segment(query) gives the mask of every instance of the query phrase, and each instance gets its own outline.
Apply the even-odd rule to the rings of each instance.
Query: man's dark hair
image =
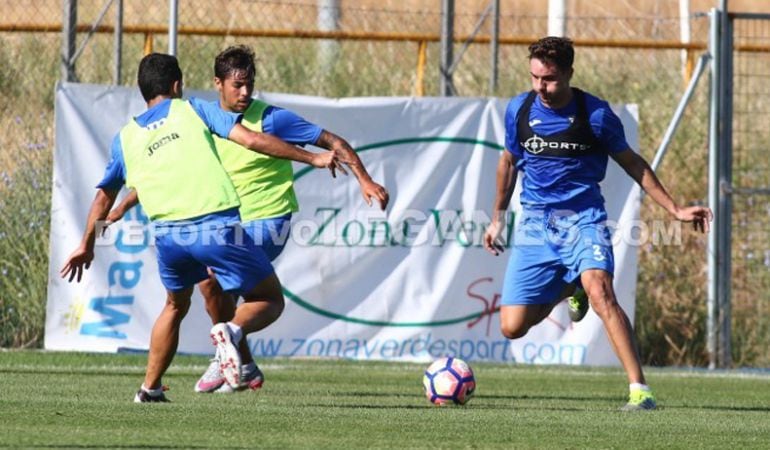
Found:
[[[217,55],[215,59],[214,70],[215,77],[222,80],[239,72],[244,72],[249,79],[255,77],[255,55],[253,51],[250,47],[242,45],[229,47]]]
[[[572,67],[574,60],[574,52],[573,43],[570,39],[562,37],[556,37],[550,36],[541,39],[529,46],[529,59],[537,59],[544,62],[556,65],[562,71],[568,70]]]
[[[148,101],[160,95],[169,95],[172,89],[173,83],[182,80],[182,72],[180,68],[176,57],[168,54],[151,53],[146,56],[140,61],[137,78],[138,84],[143,98]]]

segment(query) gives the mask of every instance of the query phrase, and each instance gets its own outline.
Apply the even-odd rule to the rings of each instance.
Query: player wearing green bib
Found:
[[[134,188],[155,228],[155,242],[161,279],[167,291],[166,303],[152,329],[145,380],[134,399],[137,403],[166,401],[160,379],[170,364],[177,349],[180,324],[189,308],[193,285],[208,278],[208,269],[216,274],[222,289],[242,296],[244,300],[229,323],[218,323],[210,331],[222,360],[221,367],[228,384],[237,388],[241,381],[241,363],[237,346],[242,336],[265,327],[281,313],[284,302],[280,284],[267,257],[253,241],[239,233],[239,199],[232,182],[220,162],[213,143],[212,133],[238,142],[249,149],[309,163],[316,167],[336,167],[334,152],[310,153],[268,135],[251,131],[238,123],[239,116],[213,108],[195,99],[182,101],[182,73],[174,56],[150,53],[139,64],[138,84],[149,109],[130,121],[112,141],[112,157],[90,210],[82,242],[70,256],[60,272],[63,277],[79,281],[93,259],[97,222],[106,217],[123,185]]]

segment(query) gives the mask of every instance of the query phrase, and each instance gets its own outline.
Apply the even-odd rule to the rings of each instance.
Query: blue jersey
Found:
[[[262,127],[264,133],[273,135],[289,143],[302,146],[309,144],[316,144],[323,130],[321,127],[307,121],[303,118],[293,112],[274,106],[268,106],[264,113]]]
[[[520,199],[522,206],[528,209],[552,208],[577,210],[587,207],[602,207],[604,202],[598,185],[605,177],[609,154],[621,152],[629,148],[620,119],[612,111],[607,102],[589,94],[584,94],[586,115],[594,138],[603,151],[576,156],[540,154],[536,151],[526,151],[519,136],[518,115],[529,93],[521,93],[509,102],[505,115],[506,147],[516,158],[516,166],[522,175],[522,191]],[[533,100],[526,123],[536,136],[552,136],[567,130],[575,120],[578,109],[577,96],[573,95],[571,102],[563,108],[553,109],[544,106],[537,95]]]
[[[241,120],[241,115],[223,111],[217,106],[192,97],[189,101],[198,115],[208,127],[211,132],[225,138],[229,135],[232,129]],[[125,183],[126,172],[122,147],[119,133],[112,140],[111,151],[111,158],[105,171],[105,175],[96,187],[109,190],[119,190]],[[171,102],[168,98],[133,119],[142,127],[149,127],[168,116]]]

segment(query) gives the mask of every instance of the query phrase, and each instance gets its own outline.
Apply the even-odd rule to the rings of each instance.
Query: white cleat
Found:
[[[227,384],[234,388],[239,388],[242,372],[241,361],[237,346],[232,340],[229,329],[225,323],[218,323],[211,328],[210,335],[219,355],[219,365],[223,376]]]

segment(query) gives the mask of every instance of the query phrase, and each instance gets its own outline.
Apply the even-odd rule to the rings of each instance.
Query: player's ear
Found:
[[[173,82],[171,88],[171,97],[174,98],[182,98],[183,94],[183,82],[181,79]]]
[[[224,80],[220,79],[220,78],[215,76],[214,79],[214,84],[217,90],[220,91],[221,91],[224,85]]]

